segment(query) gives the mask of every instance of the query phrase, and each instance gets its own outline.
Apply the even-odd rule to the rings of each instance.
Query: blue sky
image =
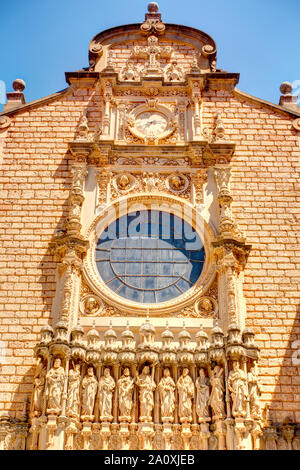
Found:
[[[15,0],[11,2],[2,2],[0,13],[0,42],[1,46],[0,79],[4,81],[8,92],[12,90],[11,84],[15,78],[23,78],[26,83],[25,97],[27,102],[49,95],[66,87],[64,72],[76,70],[88,66],[88,45],[91,38],[99,32],[110,27],[131,23],[138,23],[143,21],[148,2],[144,0]],[[241,73],[239,89],[272,102],[279,103],[279,87],[282,81],[300,81],[299,36],[300,0],[216,0],[212,1],[194,0],[159,0],[159,4],[164,22],[188,25],[195,27],[211,35],[218,45],[218,58],[217,67],[228,71]]]

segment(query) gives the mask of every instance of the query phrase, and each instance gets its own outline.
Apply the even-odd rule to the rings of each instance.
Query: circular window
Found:
[[[205,258],[203,243],[190,224],[178,217],[167,212],[152,210],[145,210],[125,215],[110,224],[98,239],[95,258],[98,271],[102,279],[109,288],[120,296],[133,301],[143,303],[155,303],[164,302],[181,295],[191,288],[197,281],[202,271]]]

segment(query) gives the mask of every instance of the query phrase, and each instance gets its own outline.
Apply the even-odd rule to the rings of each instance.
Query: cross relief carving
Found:
[[[172,46],[160,46],[158,43],[158,38],[152,35],[148,39],[148,46],[135,46],[133,50],[133,57],[149,57],[149,62],[146,66],[146,68],[148,75],[154,74],[158,73],[161,69],[160,65],[157,59],[160,58],[165,58],[170,59],[173,53]]]

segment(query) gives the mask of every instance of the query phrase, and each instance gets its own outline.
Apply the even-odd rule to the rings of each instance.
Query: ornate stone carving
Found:
[[[293,128],[297,131],[300,131],[300,118],[296,118],[292,123]]]
[[[83,141],[82,142],[88,141],[92,138],[91,137],[88,124],[87,112],[88,111],[84,110],[81,117],[78,125],[77,134],[75,141],[79,142]]]
[[[162,21],[161,18],[161,14],[157,12],[159,8],[157,3],[155,2],[150,2],[148,6],[148,12],[145,16],[145,21],[140,27],[141,32],[146,35],[152,34],[156,34],[161,35],[165,32],[166,27]]]
[[[209,423],[212,418],[212,430],[217,441],[218,449],[242,449],[251,444],[254,449],[260,449],[261,421],[259,408],[259,394],[256,373],[252,366],[259,356],[248,355],[254,341],[248,337],[250,333],[246,329],[242,336],[239,327],[231,325],[226,336],[217,324],[212,331],[211,345],[207,333],[202,329],[196,334],[196,346],[191,340],[191,336],[184,326],[178,335],[178,342],[174,342],[174,335],[168,328],[161,334],[162,344],[155,342],[155,329],[148,318],[140,329],[140,343],[136,345],[133,334],[127,327],[121,334],[121,344],[117,342],[117,333],[110,326],[104,335],[104,342],[100,347],[100,336],[95,327],[87,332],[85,340],[83,328],[78,325],[72,329],[70,337],[64,324],[56,324],[54,338],[49,327],[41,330],[41,340],[36,349],[36,354],[41,354],[37,366],[36,378],[41,376],[40,366],[45,357],[55,364],[46,377],[47,385],[44,392],[47,417],[36,417],[31,413],[31,448],[37,448],[42,427],[45,423],[48,431],[45,446],[50,449],[55,447],[57,430],[65,434],[65,450],[78,446],[76,434],[80,431],[83,449],[130,449],[134,448],[191,449],[206,449],[211,445]],[[282,428],[280,446],[293,447],[294,429],[292,424],[286,422]],[[99,378],[102,363],[113,366],[115,378],[119,376],[119,367],[123,367],[123,373],[116,384],[107,366],[98,382],[94,370],[95,366]],[[249,370],[248,377],[235,363],[232,347],[239,348],[239,357],[243,357],[245,371]],[[195,373],[199,367],[199,374],[194,383],[186,363]],[[12,440],[10,446],[23,445],[23,440]],[[176,387],[170,372],[171,368],[174,379],[182,368]],[[55,405],[49,409],[49,396],[54,397]],[[85,370],[86,374],[82,381],[79,395],[81,370]],[[65,370],[61,365],[61,359],[56,355],[59,350],[65,364]],[[163,376],[160,380],[160,363],[164,364]],[[136,364],[141,364],[142,372],[138,375]],[[211,369],[210,384],[206,371]],[[247,432],[251,432],[251,442],[247,437]],[[53,375],[54,383],[47,380]],[[233,370],[227,374],[232,362]],[[225,389],[227,418],[225,412]],[[132,377],[128,368],[132,368]],[[97,388],[99,392],[96,404]],[[249,403],[247,398],[249,386]],[[79,415],[82,423],[80,429]]]
[[[228,379],[228,388],[231,393],[232,403],[232,415],[235,417],[245,417],[247,413],[246,404],[247,406],[247,379],[246,375],[243,370],[239,368],[239,361],[233,361],[233,370],[230,371]]]
[[[100,314],[103,307],[103,305],[100,298],[97,297],[93,295],[88,295],[83,298],[81,302],[81,312],[86,315],[98,315]]]
[[[129,173],[122,173],[117,175],[113,178],[113,186],[117,193],[118,193],[122,195],[126,194],[136,187],[136,180],[135,176]]]
[[[129,81],[138,81],[140,77],[139,72],[133,61],[129,60],[123,68],[120,73],[120,80]]]
[[[11,124],[11,119],[7,116],[0,116],[0,131],[3,130],[7,129]]]
[[[260,395],[261,389],[260,385],[254,365],[250,370],[247,377],[248,381],[249,398],[250,406],[250,416],[255,419],[257,419],[261,417],[260,401]]]
[[[213,415],[213,420],[223,419],[225,416],[224,393],[225,392],[224,383],[224,372],[223,368],[218,365],[213,368],[210,380],[211,386],[211,392],[209,400],[209,405],[212,409]]]
[[[172,48],[169,46],[159,46],[159,42],[157,36],[152,35],[147,38],[148,46],[134,46],[133,51],[133,57],[141,57],[145,58],[149,57],[149,63],[145,65],[142,75],[149,76],[147,77],[162,75],[162,70],[157,58],[170,58],[173,52]]]
[[[115,388],[115,380],[111,377],[109,368],[104,368],[104,375],[100,378],[99,383],[99,397],[100,419],[102,421],[107,421],[111,422],[113,418],[112,413],[112,406],[113,392]]]
[[[41,416],[43,409],[43,400],[46,378],[46,369],[45,365],[40,357],[37,364],[36,371],[34,379],[34,389],[32,407],[32,413],[31,411],[32,416]]]
[[[180,418],[180,422],[185,423],[192,421],[192,401],[194,398],[195,387],[193,382],[189,374],[189,368],[184,368],[180,377],[177,383],[177,387],[179,396],[179,406],[178,413]]]
[[[201,297],[195,304],[195,311],[199,317],[215,317],[217,313],[217,303],[214,298],[208,297]]]
[[[142,372],[136,379],[136,384],[139,388],[140,412],[140,422],[152,422],[152,413],[154,406],[154,395],[153,393],[156,387],[155,383],[152,376],[150,374],[150,370],[149,366],[144,366]]]
[[[174,381],[170,375],[170,368],[165,368],[163,372],[163,376],[158,385],[158,388],[160,396],[161,410],[162,422],[174,422],[174,416],[173,416],[175,408],[175,392],[176,386]]]
[[[188,189],[189,185],[189,180],[186,175],[179,173],[174,173],[169,176],[166,180],[166,186],[168,190],[175,194],[180,194],[180,195],[186,191]]]
[[[78,418],[79,414],[80,402],[80,393],[81,371],[81,367],[80,363],[78,363],[73,365],[73,369],[69,370],[68,383],[68,395],[66,407],[66,412],[67,416],[74,418]]]
[[[61,364],[62,360],[58,357],[54,359],[53,367],[47,372],[46,378],[46,385],[47,389],[46,393],[47,403],[47,413],[55,415],[60,414],[62,402],[61,404],[65,378],[65,371]]]
[[[98,385],[97,380],[95,376],[93,367],[88,367],[87,372],[82,382],[81,389],[82,400],[81,419],[83,421],[93,421],[94,417],[94,409],[97,390]]]
[[[131,413],[132,413],[133,401],[134,379],[130,376],[130,372],[127,366],[123,371],[123,373],[117,383],[118,394],[119,410],[120,415],[119,418],[120,422],[130,422],[132,418]]]
[[[172,61],[170,65],[166,68],[165,75],[165,77],[166,81],[175,82],[181,81],[184,79],[184,75],[181,68],[178,66],[177,61]]]
[[[206,376],[204,368],[199,368],[199,376],[195,382],[196,392],[196,411],[198,418],[199,423],[205,422],[209,422],[210,420],[209,410],[208,406],[210,394],[210,389],[209,384],[210,386],[209,378]]]

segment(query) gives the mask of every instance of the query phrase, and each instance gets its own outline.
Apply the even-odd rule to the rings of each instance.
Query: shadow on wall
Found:
[[[282,331],[286,331],[288,337],[287,348],[277,348],[278,353],[284,352],[283,357],[280,357],[280,371],[276,379],[276,383],[272,399],[269,404],[265,409],[266,427],[264,431],[264,443],[267,449],[274,450],[300,450],[300,303],[297,309],[296,317],[292,326],[285,325],[284,317],[282,321],[283,326]],[[274,358],[269,358],[269,362],[273,363]],[[285,345],[283,340],[282,345]]]

